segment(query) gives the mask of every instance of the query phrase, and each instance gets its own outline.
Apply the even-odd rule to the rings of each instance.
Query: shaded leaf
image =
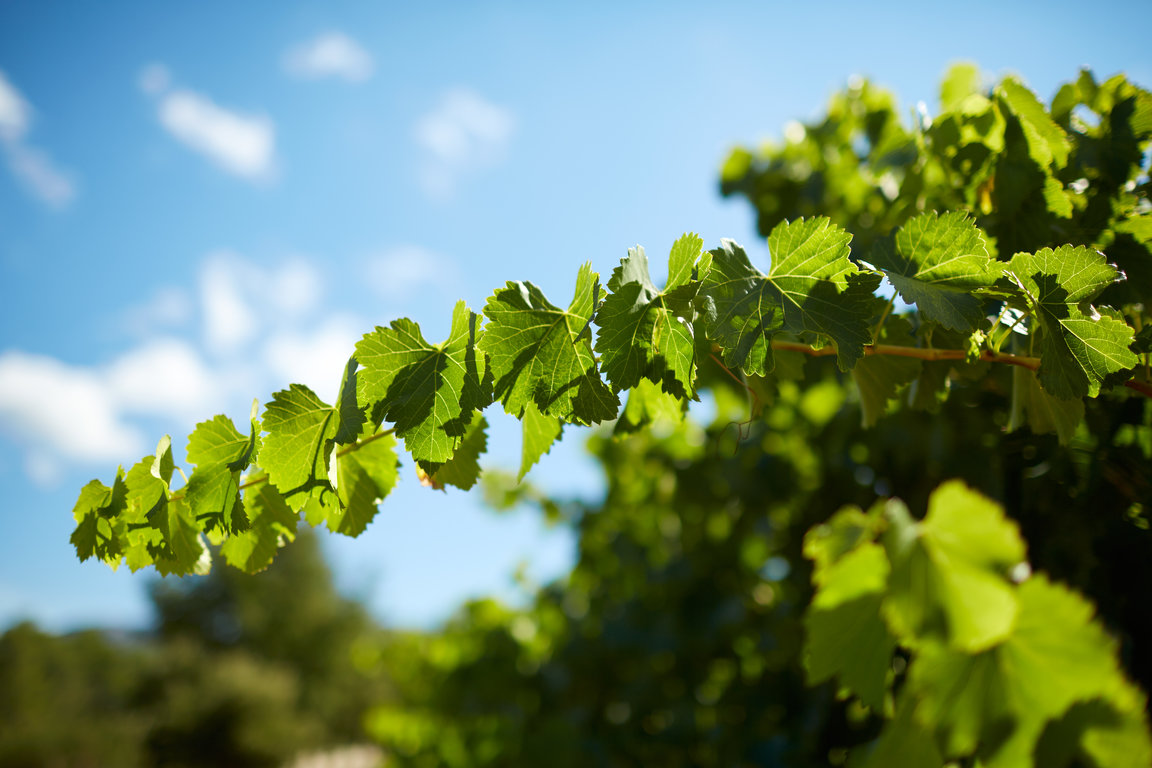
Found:
[[[551,304],[540,290],[531,283],[509,282],[489,299],[484,311],[489,320],[480,346],[489,356],[494,381],[494,395],[511,415],[520,416],[530,400],[543,413],[568,422],[589,424],[616,418],[619,399],[600,377],[592,351],[590,324],[599,296],[598,277],[586,263],[579,269],[574,297],[566,312]]]

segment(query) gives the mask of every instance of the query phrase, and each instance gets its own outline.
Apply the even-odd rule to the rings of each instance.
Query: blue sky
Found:
[[[178,448],[194,424],[220,411],[243,418],[251,402],[298,380],[331,399],[347,354],[362,333],[402,315],[415,319],[432,341],[444,337],[453,302],[462,297],[476,310],[504,279],[532,280],[557,303],[567,303],[577,267],[587,259],[604,274],[637,242],[658,259],[682,231],[698,231],[709,245],[734,236],[765,266],[768,258],[744,203],[718,199],[717,169],[730,146],[780,136],[786,120],[815,116],[832,92],[858,73],[893,88],[909,111],[920,100],[935,110],[937,81],[951,62],[970,59],[992,76],[1018,72],[1045,100],[1081,66],[1152,85],[1149,3],[1034,3],[612,4],[446,3],[56,3],[15,1],[0,4],[0,517],[0,626],[28,617],[57,630],[87,624],[141,626],[149,619],[144,587],[150,577],[77,561],[68,541],[74,495],[90,477],[109,479],[171,433]],[[420,489],[407,462],[401,485],[358,540],[325,538],[340,584],[392,624],[431,627],[469,594],[517,595],[510,573],[522,561],[538,582],[560,576],[572,561],[572,537],[527,513],[496,515],[483,509],[478,495]],[[531,476],[555,493],[596,497],[603,487],[574,430]],[[513,467],[520,452],[516,425],[493,408],[490,466]]]

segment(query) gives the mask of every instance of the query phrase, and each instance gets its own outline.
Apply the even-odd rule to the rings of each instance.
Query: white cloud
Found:
[[[154,334],[158,329],[184,327],[192,318],[194,309],[192,300],[186,290],[169,286],[158,290],[150,299],[143,303],[129,308],[123,312],[123,326],[135,334]]]
[[[446,258],[418,246],[401,246],[373,256],[366,263],[365,274],[370,288],[386,299],[397,299],[410,295],[413,290],[425,286],[450,286],[455,282],[458,272],[456,265]]]
[[[0,354],[0,426],[31,448],[30,457],[35,475],[46,478],[52,457],[89,462],[126,461],[143,450],[144,441],[141,432],[123,421],[112,393],[97,371],[67,364],[49,357],[13,351]]]
[[[373,57],[353,39],[339,32],[329,32],[292,49],[284,56],[283,65],[288,73],[297,77],[311,80],[334,77],[352,81],[364,81],[371,77],[374,67]]]
[[[0,141],[13,142],[22,140],[28,129],[31,122],[31,108],[21,94],[7,78],[4,72],[0,70]]]
[[[27,146],[22,143],[13,143],[5,146],[6,154],[10,168],[32,194],[50,205],[58,208],[66,206],[75,197],[75,185],[70,176],[55,167],[49,156],[41,150]]]
[[[0,143],[10,169],[28,191],[52,207],[64,207],[75,197],[75,184],[67,173],[57,168],[47,153],[26,144],[25,139],[32,122],[32,109],[24,97],[7,78],[4,72],[0,70]]]
[[[474,92],[464,89],[456,89],[446,93],[434,110],[420,119],[415,126],[414,137],[427,155],[421,177],[426,189],[433,196],[447,196],[453,192],[459,176],[464,173],[494,166],[503,159],[515,127],[515,119],[510,112],[486,100]]]
[[[237,352],[270,326],[292,322],[309,314],[318,306],[322,291],[322,278],[315,268],[301,259],[294,259],[272,269],[263,269],[252,264],[232,251],[218,251],[208,256],[201,269],[200,286],[205,339],[210,351],[217,355],[227,355]]]
[[[267,293],[275,309],[282,313],[292,316],[304,315],[315,309],[320,302],[322,289],[322,279],[320,274],[311,264],[297,259],[284,264],[265,278],[267,285]]]
[[[143,327],[144,339],[106,363],[88,366],[73,365],[51,357],[12,350],[0,353],[0,435],[22,447],[24,474],[33,482],[47,486],[66,479],[79,466],[113,467],[117,463],[129,465],[148,452],[161,431],[169,431],[178,441],[199,422],[218,412],[245,413],[253,395],[262,398],[292,382],[304,383],[330,402],[336,397],[344,365],[365,328],[363,322],[347,314],[320,316],[324,287],[317,267],[300,257],[269,268],[261,267],[230,251],[207,253],[199,273],[204,332],[183,339],[172,334],[182,329],[170,327],[159,336],[157,323]],[[171,321],[186,324],[190,312],[188,295],[183,289],[166,287],[135,312],[144,318],[172,311]]]
[[[246,115],[223,108],[207,97],[188,90],[173,90],[163,94],[159,101],[158,114],[161,124],[177,139],[192,149],[206,156],[225,171],[249,180],[268,180],[274,175],[275,153],[275,126],[268,117],[260,115]]]
[[[243,294],[244,287],[258,279],[255,270],[230,252],[219,252],[209,256],[201,269],[200,286],[205,339],[210,351],[219,354],[231,353],[253,338],[257,330],[257,319],[254,311]]]
[[[270,338],[265,345],[265,361],[278,380],[277,387],[282,387],[290,383],[300,383],[309,387],[327,402],[333,402],[337,396],[341,377],[345,366],[364,330],[352,317],[338,315],[312,330],[280,333]]]
[[[170,74],[167,68],[161,63],[150,63],[141,71],[138,80],[138,85],[143,92],[150,95],[158,95],[167,90],[170,84]]]
[[[121,412],[176,417],[186,421],[201,420],[224,399],[224,383],[221,377],[209,370],[199,353],[186,342],[171,337],[151,340],[116,359],[105,372],[105,381],[112,401]]]

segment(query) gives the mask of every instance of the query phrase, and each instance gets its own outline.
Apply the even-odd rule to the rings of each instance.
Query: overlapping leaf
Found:
[[[170,438],[166,437],[160,441],[155,455],[145,457],[131,468],[125,477],[125,508],[119,520],[119,537],[124,543],[125,562],[134,571],[152,564],[161,575],[207,572],[210,565],[208,553],[186,500],[180,497],[173,498],[169,486],[174,469]]]
[[[1068,445],[1084,417],[1085,407],[1082,399],[1062,399],[1054,397],[1041,387],[1035,372],[1022,367],[1015,367],[1013,371],[1013,408],[1008,430],[1013,431],[1026,425],[1036,434],[1055,433],[1061,445]]]
[[[533,402],[528,402],[521,417],[522,439],[521,462],[517,480],[522,480],[532,466],[536,464],[541,458],[562,435],[562,424],[559,419],[541,413]]]
[[[855,508],[842,509],[826,524],[813,528],[805,537],[803,553],[814,562],[813,581],[817,591],[805,616],[807,635],[804,658],[809,681],[814,684],[836,676],[841,686],[855,693],[864,704],[878,711],[882,709],[887,682],[889,663],[895,648],[895,641],[881,617],[880,609],[887,583],[890,568],[884,549],[872,540],[881,522],[880,513],[882,504],[866,514]]]
[[[435,346],[424,340],[417,324],[407,319],[395,320],[388,329],[380,327],[363,337],[356,347],[356,358],[363,367],[358,376],[357,399],[361,405],[379,402],[385,419],[394,423],[396,434],[404,439],[406,447],[416,460],[427,465],[444,463],[452,457],[476,411],[485,408],[492,399],[484,355],[477,349],[483,338],[479,315],[469,311],[461,300],[456,304],[448,340]]]
[[[1006,78],[998,87],[996,92],[1018,118],[1028,142],[1029,153],[1039,166],[1046,169],[1050,166],[1062,167],[1066,164],[1071,146],[1067,135],[1052,119],[1045,108],[1030,90],[1014,78]]]
[[[310,389],[300,384],[292,384],[289,389],[274,393],[272,402],[266,403],[262,427],[267,431],[259,457],[260,463],[267,472],[270,481],[284,497],[290,507],[297,510],[303,507],[310,497],[327,502],[332,489],[329,477],[329,464],[337,428],[337,414],[335,409],[325,403]]]
[[[1101,385],[1109,376],[1135,367],[1138,361],[1129,347],[1133,339],[1133,330],[1116,314],[1095,309],[1089,302],[1119,277],[1115,268],[1108,264],[1103,255],[1082,246],[1062,246],[1054,250],[1046,248],[1034,253],[1017,253],[1008,265],[1010,276],[1022,294],[1024,304],[1032,313],[1041,330],[1039,380],[1045,390],[1056,397],[1069,399],[1098,394]]]
[[[636,386],[642,378],[661,384],[666,391],[682,398],[694,395],[696,345],[691,323],[694,313],[692,302],[699,283],[690,283],[703,246],[699,236],[685,234],[673,246],[669,260],[669,278],[662,292],[651,282],[645,250],[639,246],[629,250],[628,256],[614,272],[609,284],[611,292],[596,315],[598,330],[596,348],[601,357],[601,367],[614,388],[622,390]]]
[[[950,212],[939,216],[934,212],[927,212],[914,218],[901,227],[891,241],[878,241],[870,257],[873,264],[883,271],[904,300],[916,304],[924,317],[952,330],[970,333],[983,319],[982,301],[972,292],[993,285],[1003,272],[999,263],[991,259],[984,238],[972,219],[965,212]]]
[[[197,466],[184,491],[194,517],[212,527],[219,525],[223,530],[234,533],[246,529],[247,522],[239,490],[241,473],[247,469],[258,451],[260,427],[257,417],[258,404],[254,402],[250,422],[249,436],[245,436],[237,430],[231,419],[221,414],[198,425],[190,436],[186,454],[189,461]]]
[[[244,492],[243,500],[245,515],[249,522],[248,530],[229,535],[221,546],[221,554],[230,565],[249,573],[255,573],[268,567],[283,544],[294,540],[300,515],[291,509],[277,489],[268,482],[254,484]],[[262,475],[257,467],[248,478],[252,482]]]
[[[391,434],[381,434],[364,440],[353,449],[342,449],[336,460],[337,472],[337,495],[340,503],[338,512],[329,514],[327,521],[328,527],[335,532],[354,537],[362,533],[378,512],[378,504],[394,488],[399,476],[399,463],[396,453],[396,440]]]
[[[122,557],[122,545],[117,530],[117,522],[126,509],[127,488],[124,481],[123,469],[119,468],[111,488],[94,479],[84,486],[72,511],[77,525],[70,539],[76,549],[78,557],[83,561],[95,556],[115,568],[120,564]]]
[[[1138,728],[1132,730],[1127,764],[1145,765],[1152,755],[1141,697],[1134,694],[1117,666],[1114,644],[1092,618],[1092,606],[1081,598],[1041,576],[1034,576],[1018,588],[1019,616],[1012,632],[1000,645],[974,656],[933,643],[925,647],[910,669],[909,692],[919,700],[918,715],[924,722],[935,723],[947,755],[955,757],[976,754],[990,768],[1031,764],[1033,750],[1046,722],[1064,714],[1076,702],[1097,701],[1123,720],[1134,720]],[[1064,754],[1053,764],[1063,764],[1072,754]]]
[[[649,380],[643,378],[629,391],[627,400],[614,430],[620,434],[629,433],[659,422],[673,423],[682,422],[685,414],[686,401],[668,393]]]
[[[941,485],[930,497],[928,512],[922,523],[915,523],[897,508],[888,510],[890,526],[883,539],[892,568],[884,611],[889,626],[902,644],[915,645],[921,637],[939,636],[952,646],[970,652],[985,649],[1009,636],[1019,608],[1007,573],[1024,559],[1024,547],[1016,525],[1007,519],[998,505],[955,480]]]
[[[494,381],[494,395],[511,415],[520,416],[529,402],[533,402],[541,412],[567,422],[590,424],[615,418],[619,405],[618,398],[600,377],[592,351],[590,323],[598,301],[599,289],[598,277],[586,263],[579,269],[574,297],[568,309],[563,311],[550,303],[539,288],[528,282],[510,282],[493,294],[483,311],[489,321],[479,346],[488,354]]]
[[[872,298],[881,278],[877,273],[861,272],[848,257],[851,236],[824,217],[780,223],[771,231],[768,242],[773,262],[767,275],[755,268],[740,245],[725,239],[720,249],[712,251],[713,261],[702,290],[711,304],[707,319],[708,335],[721,345],[726,365],[742,367],[747,373],[764,375],[773,369],[771,338],[780,332],[811,333],[836,343],[838,365],[848,371],[863,355],[864,346],[871,343]]]
[[[428,472],[422,467],[417,467],[417,473],[423,484],[438,490],[443,490],[448,484],[464,490],[470,490],[478,481],[481,470],[478,459],[487,449],[487,419],[478,411],[474,416],[464,435],[458,448],[449,461],[443,464],[433,465],[433,472]]]

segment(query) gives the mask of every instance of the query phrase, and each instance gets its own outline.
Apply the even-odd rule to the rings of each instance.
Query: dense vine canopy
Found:
[[[267,566],[304,520],[353,537],[364,530],[398,479],[400,440],[427,486],[470,489],[479,477],[489,406],[497,404],[523,424],[522,478],[569,426],[615,422],[618,433],[684,418],[689,402],[727,376],[747,392],[751,423],[775,386],[804,379],[804,360],[829,355],[856,386],[862,421],[872,426],[893,409],[937,410],[954,392],[983,387],[1011,391],[1010,428],[1055,435],[1061,444],[1097,439],[1085,418],[1087,401],[1124,411],[1131,449],[1152,457],[1152,225],[1147,152],[1152,132],[1152,95],[1119,76],[1098,84],[1087,71],[1045,105],[1015,77],[985,91],[974,68],[960,66],[943,83],[940,113],[904,127],[888,94],[858,82],[834,99],[824,120],[791,132],[785,144],[732,152],[723,169],[722,189],[756,203],[772,261],[764,272],[730,239],[707,251],[699,237],[685,233],[671,246],[663,288],[653,282],[644,248],[631,248],[604,283],[589,263],[578,268],[571,301],[554,305],[535,284],[512,281],[495,290],[481,312],[457,303],[448,339],[434,344],[407,318],[364,334],[346,368],[336,402],[329,405],[298,383],[275,394],[240,427],[222,414],[198,425],[187,441],[188,480],[178,486],[170,439],[107,485],[95,479],[80,492],[72,540],[80,557],[172,574],[204,573],[211,565],[212,544],[229,564],[253,573]],[[869,765],[936,765],[963,757],[988,766],[1058,763],[1074,753],[1103,766],[1152,763],[1143,693],[1125,677],[1112,641],[1081,596],[1030,569],[1021,533],[998,504],[955,481],[932,493],[921,521],[896,499],[841,511],[805,537],[815,593],[806,616],[806,667],[811,683],[831,679],[887,723],[864,757]],[[1127,510],[1138,517],[1149,498],[1147,477],[1131,481]],[[1063,741],[1045,729],[1059,721]]]

